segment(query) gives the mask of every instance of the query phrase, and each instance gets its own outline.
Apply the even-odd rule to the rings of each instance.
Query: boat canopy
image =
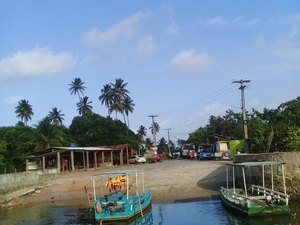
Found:
[[[274,161],[261,161],[259,162],[239,162],[227,163],[226,165],[230,166],[245,167],[264,166],[281,165],[285,164],[285,162],[277,161],[278,162]]]

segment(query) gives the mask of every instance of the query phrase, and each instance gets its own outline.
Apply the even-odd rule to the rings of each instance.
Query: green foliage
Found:
[[[0,127],[0,171],[2,171],[5,167],[7,172],[14,172],[14,168],[18,171],[23,171],[25,167],[25,158],[31,155],[35,146],[33,139],[34,135],[34,131],[32,128],[25,126],[18,126],[14,127]],[[2,156],[2,161],[1,159]]]
[[[156,146],[158,147],[157,151],[159,154],[166,153],[169,151],[167,142],[163,136],[159,141],[158,145]]]
[[[300,151],[300,146],[299,141],[300,137],[300,97],[297,98],[281,104],[275,109],[270,109],[264,108],[263,112],[260,112],[253,109],[252,113],[249,116],[248,125],[249,137],[251,141],[252,148],[252,152],[266,152],[267,148],[268,138],[272,132],[274,134],[270,140],[270,151],[281,150],[295,150]],[[242,119],[241,114],[228,110],[224,116],[217,116],[211,115],[208,123],[205,128],[201,127],[189,134],[188,142],[194,143],[197,145],[206,143],[212,135],[218,134],[227,137],[233,137],[237,139],[243,139],[244,137]]]
[[[130,144],[133,148],[138,149],[138,137],[132,131],[127,128],[125,124],[118,120],[114,120],[109,117],[105,118],[99,115],[94,113],[94,114],[83,117],[76,117],[74,118],[70,127],[70,132],[73,137],[75,142],[80,146],[101,146],[105,145],[126,144]]]

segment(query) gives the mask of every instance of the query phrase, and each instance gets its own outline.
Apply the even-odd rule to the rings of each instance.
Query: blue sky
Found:
[[[47,115],[52,108],[56,107],[65,114],[64,125],[69,126],[74,116],[78,115],[76,109],[77,97],[69,93],[68,86],[76,76],[84,81],[87,88],[85,94],[92,101],[93,111],[107,117],[107,110],[98,100],[102,87],[118,78],[122,78],[126,83],[135,104],[134,112],[130,116],[130,127],[135,133],[140,125],[151,127],[151,119],[148,115],[157,115],[155,121],[159,123],[161,130],[158,136],[168,138],[166,129],[170,129],[170,140],[186,139],[189,133],[201,126],[205,126],[210,115],[223,115],[228,108],[240,113],[240,91],[237,84],[231,82],[235,80],[247,79],[251,80],[245,91],[247,110],[254,108],[258,110],[277,107],[281,103],[300,96],[300,0],[272,1],[202,1],[198,0],[182,1],[127,1],[92,1],[67,0],[35,1],[22,1],[0,0],[0,126],[13,126],[19,121],[14,112],[19,100],[26,99],[32,105],[34,114],[28,125],[34,126]]]

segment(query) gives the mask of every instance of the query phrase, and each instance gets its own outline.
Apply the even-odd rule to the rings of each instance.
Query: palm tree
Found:
[[[92,106],[90,105],[92,102],[93,101],[88,101],[88,97],[86,96],[82,97],[84,98],[80,98],[80,100],[77,104],[77,111],[79,111],[79,115],[81,115],[85,116],[89,114],[92,114]]]
[[[47,117],[49,118],[51,124],[52,123],[54,125],[60,125],[58,124],[62,125],[62,121],[64,120],[64,114],[61,113],[61,110],[59,110],[55,107],[51,109],[53,110],[51,111],[49,111],[49,113]]]
[[[69,92],[70,90],[71,94],[75,94],[75,95],[77,94],[80,99],[80,92],[83,96],[83,91],[87,88],[84,86],[82,86],[86,83],[84,82],[79,78],[74,78],[74,79],[71,84],[68,85],[72,87],[69,88]]]
[[[152,126],[148,129],[151,129],[151,132],[153,135],[155,130],[155,133],[158,133],[160,129],[160,127],[158,123],[156,122],[154,122],[154,130]]]
[[[128,95],[129,91],[126,89],[127,83],[124,83],[124,79],[123,81],[120,77],[119,79],[116,79],[115,84],[111,83],[112,93],[112,103],[110,111],[115,111],[117,117],[117,112],[119,112],[123,114],[124,121],[126,124],[125,118],[123,106],[123,101]]]
[[[17,118],[21,118],[21,120],[26,126],[29,119],[30,121],[33,114],[32,107],[27,100],[23,99],[22,100],[18,102],[18,106],[14,108],[16,109],[15,112],[17,114]]]
[[[56,146],[58,147],[63,145],[64,141],[64,136],[62,131],[58,126],[54,125],[52,125],[49,118],[47,117],[40,121],[38,125],[36,125],[36,131],[35,140],[37,144],[37,148],[39,149],[43,149],[48,148],[52,146]]]
[[[132,99],[128,96],[126,96],[123,101],[123,109],[125,113],[125,114],[127,117],[127,122],[128,128],[130,128],[129,123],[129,112],[132,113],[134,109],[135,104],[134,104]]]
[[[111,110],[110,112],[110,108],[112,104],[112,98],[113,94],[112,90],[111,85],[107,84],[106,85],[105,84],[101,90],[101,95],[99,96],[99,100],[103,106],[103,103],[108,109],[108,116],[110,116]]]
[[[147,128],[142,125],[139,127],[139,130],[137,130],[137,135],[139,136],[140,140],[144,140],[145,135],[146,137],[147,131],[146,132]]]

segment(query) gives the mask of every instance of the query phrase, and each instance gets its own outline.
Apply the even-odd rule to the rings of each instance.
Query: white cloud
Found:
[[[247,18],[247,17],[243,15],[240,15],[232,19],[228,19],[224,18],[221,16],[217,16],[207,19],[198,21],[198,23],[200,26],[207,27],[246,27],[253,26],[259,23],[262,20],[259,18]]]
[[[210,115],[218,116],[222,115],[228,110],[228,106],[222,105],[219,103],[215,102],[201,109],[201,111],[196,114],[198,116],[196,117],[207,118],[205,119],[209,118]]]
[[[155,44],[153,40],[152,36],[149,35],[149,36],[142,38],[139,42],[137,48],[138,53],[145,54],[151,53],[157,51],[158,49],[158,48]]]
[[[294,23],[291,27],[289,31],[284,33],[279,37],[278,37],[273,41],[268,41],[265,35],[261,35],[257,38],[256,42],[256,46],[259,53],[264,56],[268,58],[271,63],[260,66],[267,69],[284,70],[282,71],[295,70],[299,71],[300,67],[299,60],[300,62],[300,20],[299,23]]]
[[[226,19],[220,16],[216,16],[214,17],[209,19],[203,20],[198,21],[199,25],[208,27],[211,26],[216,26],[223,27],[228,25],[229,23],[230,22]]]
[[[194,71],[199,70],[208,66],[211,64],[211,60],[207,53],[197,53],[196,50],[192,49],[190,49],[182,52],[181,52],[174,57],[171,61],[170,66],[175,69],[177,69],[183,71]]]
[[[90,46],[95,46],[110,45],[127,40],[133,38],[137,31],[139,26],[140,21],[144,18],[149,15],[148,11],[144,12],[139,12],[129,17],[128,17],[112,26],[107,31],[103,31],[98,28],[95,28],[86,32],[83,36],[83,39],[86,44]]]
[[[37,76],[57,74],[73,66],[76,60],[73,57],[73,56],[67,53],[58,53],[56,54],[50,51],[49,48],[44,48],[36,47],[30,51],[20,51],[11,56],[6,58],[0,59],[0,80],[6,80]]]
[[[179,26],[174,22],[172,22],[167,28],[165,33],[171,35],[175,35],[179,34]]]
[[[260,22],[260,18],[253,18],[249,19],[245,17],[247,16],[241,15],[233,19],[231,23],[235,26],[244,27],[248,27],[253,26],[259,23]]]
[[[5,98],[1,101],[6,105],[15,105],[22,99],[24,99],[24,97],[22,96],[10,96]]]

